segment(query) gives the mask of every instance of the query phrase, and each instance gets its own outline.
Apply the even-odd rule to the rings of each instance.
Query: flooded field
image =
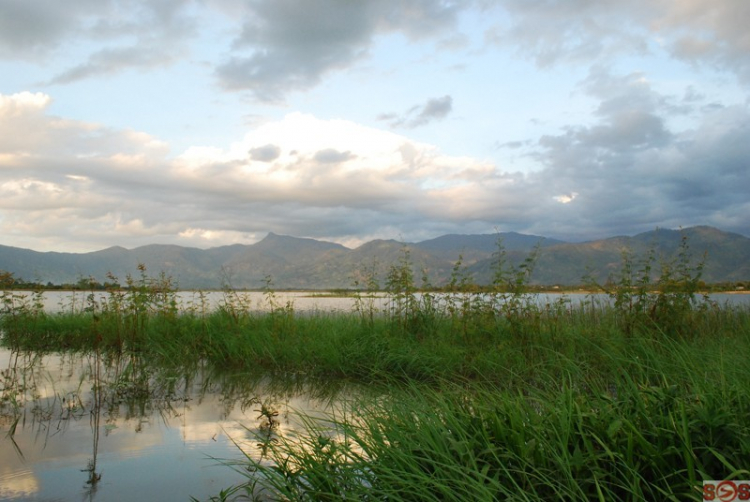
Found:
[[[316,389],[294,381],[280,382],[246,374],[218,374],[203,367],[176,371],[144,367],[134,356],[108,360],[93,354],[43,355],[26,354],[0,349],[1,380],[0,386],[0,500],[189,500],[191,496],[203,500],[244,479],[239,473],[221,464],[221,460],[242,459],[242,451],[258,458],[261,454],[264,441],[295,432],[299,425],[292,410],[310,414],[332,410],[331,390]]]

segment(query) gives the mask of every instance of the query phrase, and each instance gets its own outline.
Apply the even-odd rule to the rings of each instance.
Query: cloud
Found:
[[[654,30],[658,33],[668,33],[667,46],[673,56],[689,62],[715,66],[724,70],[736,73],[744,83],[750,83],[750,39],[747,34],[747,21],[750,17],[750,4],[742,0],[728,0],[721,2],[699,2],[694,0],[685,2],[668,2],[661,16],[654,24]]]
[[[149,199],[158,200],[166,184],[164,174],[158,167],[164,165],[167,148],[165,144],[146,134],[132,131],[117,131],[94,124],[51,116],[46,112],[51,102],[49,95],[25,93],[0,96],[0,223],[5,235],[17,237],[21,242],[61,238],[74,241],[76,232],[85,240],[89,231],[115,237],[111,230],[98,229],[95,223],[106,215],[122,214],[142,203],[145,210],[154,210],[154,205]]]
[[[628,3],[615,0],[592,2],[585,0],[554,0],[548,1],[502,0],[498,3],[510,16],[510,20],[489,29],[485,35],[488,42],[516,47],[520,54],[532,58],[539,67],[547,67],[562,62],[590,62],[621,51],[644,53],[649,48],[640,26],[634,22],[635,11],[647,18],[650,13],[648,3],[640,0]]]
[[[422,126],[434,121],[441,120],[448,116],[452,110],[452,97],[448,95],[442,97],[429,99],[425,104],[412,107],[404,113],[400,115],[394,113],[382,114],[378,117],[378,120],[385,121],[392,127],[397,128],[397,127],[414,128]]]
[[[501,142],[497,141],[494,146],[499,149],[509,149],[514,150],[522,148],[528,145],[530,141],[527,140],[523,141],[511,141]]]
[[[157,48],[138,46],[104,49],[90,55],[87,62],[68,69],[49,80],[46,84],[67,84],[90,77],[112,75],[131,68],[150,69],[166,65],[174,61],[177,57],[168,51]]]
[[[457,15],[468,1],[433,2],[429,0],[365,0],[354,2],[335,0],[258,0],[251,2],[231,0],[131,0],[72,0],[65,2],[50,1],[4,0],[0,5],[0,59],[17,59],[45,64],[60,54],[78,55],[78,50],[92,42],[99,46],[76,63],[49,79],[48,84],[66,84],[93,76],[108,75],[133,68],[146,70],[171,64],[190,53],[189,43],[210,30],[210,23],[222,12],[238,29],[234,40],[228,48],[229,53],[215,69],[221,85],[226,89],[251,91],[258,98],[269,101],[280,100],[290,91],[308,89],[316,85],[325,74],[348,67],[366,56],[375,36],[382,33],[399,32],[414,40],[429,38],[451,38],[446,32],[455,26]]]
[[[653,91],[648,83],[635,75],[621,77],[599,74],[586,79],[584,86],[590,94],[601,98],[597,112],[598,122],[587,126],[569,126],[562,134],[540,138],[535,158],[544,168],[532,176],[555,194],[578,194],[565,205],[565,211],[552,215],[560,229],[575,235],[577,225],[604,236],[616,229],[622,233],[644,231],[659,225],[670,227],[709,224],[726,227],[729,220],[736,224],[739,211],[749,206],[750,171],[741,167],[750,154],[750,146],[739,138],[750,131],[750,111],[746,106],[736,105],[704,113],[692,127],[677,131],[668,129],[665,118],[670,115],[669,99]],[[735,229],[747,234],[747,225]],[[564,202],[559,196],[551,195],[555,201]]]
[[[0,3],[0,57],[12,59],[44,56],[52,51],[64,40],[72,37],[83,28],[86,17],[100,15],[106,10],[105,3],[96,0],[64,2],[46,1],[7,0]]]
[[[0,58],[25,60],[45,64],[58,53],[70,51],[72,46],[80,42],[93,42],[100,47],[89,54],[85,61],[74,65],[49,79],[48,84],[65,84],[94,76],[109,75],[132,68],[147,69],[168,65],[185,56],[187,41],[197,33],[196,19],[189,13],[193,1],[175,0],[161,0],[157,2],[138,0],[124,4],[118,1],[72,0],[68,2],[9,0],[0,4]]]
[[[474,158],[446,155],[433,145],[417,142],[405,136],[343,120],[324,120],[297,112],[251,129],[226,148],[210,145],[190,147],[176,157],[168,157],[168,146],[147,133],[114,129],[49,114],[51,97],[38,93],[0,94],[0,232],[26,248],[60,250],[60,241],[81,252],[120,243],[129,247],[158,242],[207,247],[255,240],[269,231],[350,243],[373,237],[416,240],[442,233],[487,232],[494,228],[580,239],[666,227],[712,224],[748,235],[750,173],[745,162],[750,156],[750,109],[738,104],[704,112],[691,127],[669,128],[672,98],[659,93],[638,73],[619,75],[593,71],[579,87],[598,102],[592,124],[567,126],[557,134],[548,134],[523,149],[539,166],[531,173],[510,172],[502,166]]]
[[[457,15],[466,2],[435,2],[427,0],[362,0],[355,2],[343,2],[339,0],[317,0],[306,2],[291,0],[263,0],[247,4],[241,32],[233,44],[231,57],[216,68],[216,74],[222,86],[230,90],[247,90],[264,101],[281,101],[288,92],[313,88],[328,73],[346,68],[366,57],[376,35],[381,33],[400,32],[413,39],[441,36],[455,27]]]
[[[281,153],[281,149],[278,145],[268,144],[259,147],[251,148],[248,153],[249,153],[251,160],[263,162],[271,162],[275,160],[279,157]]]
[[[339,164],[356,158],[357,156],[348,151],[343,152],[330,148],[328,149],[320,150],[313,155],[313,159],[317,162],[323,164]]]
[[[276,100],[291,89],[308,88],[317,84],[324,73],[348,65],[363,56],[374,26],[365,6],[357,2],[317,1],[303,3],[284,0],[257,3],[247,17],[241,35],[233,42],[236,53],[249,47],[250,55],[236,55],[217,69],[217,74],[223,87],[234,90],[251,89],[259,99]]]
[[[116,244],[136,245],[156,242],[208,246],[250,241],[270,230],[295,235],[346,239],[367,234],[393,237],[391,228],[424,228],[423,216],[431,204],[430,189],[466,184],[474,173],[492,168],[471,158],[447,157],[432,146],[412,141],[406,137],[340,120],[320,120],[297,112],[254,129],[227,149],[208,146],[190,148],[176,158],[167,158],[168,146],[146,133],[110,129],[93,124],[52,116],[48,112],[50,97],[42,94],[23,93],[0,97],[0,132],[21,128],[25,134],[0,134],[0,232],[33,249],[43,249],[52,242],[70,242],[89,250]]]
[[[539,67],[547,67],[561,63],[601,63],[611,56],[621,54],[644,54],[664,49],[671,57],[694,64],[717,68],[734,74],[744,83],[750,82],[750,40],[747,36],[746,20],[750,17],[750,3],[744,0],[727,0],[720,2],[657,0],[637,0],[626,2],[615,0],[592,1],[584,0],[554,0],[548,1],[502,0],[493,6],[501,6],[511,18],[506,22],[498,23],[487,31],[486,38],[489,42],[516,47],[520,54],[532,58]]]
[[[718,2],[659,0],[601,0],[499,0],[495,3],[481,0],[361,0],[353,3],[339,0],[256,0],[249,2],[238,0],[131,0],[70,0],[64,3],[51,0],[5,0],[0,3],[0,58],[47,64],[64,54],[75,60],[48,80],[48,84],[64,84],[102,75],[107,76],[131,69],[150,70],[175,63],[191,55],[191,44],[204,44],[206,34],[226,47],[209,62],[222,89],[247,92],[266,102],[283,101],[290,92],[307,90],[317,86],[326,75],[348,69],[369,57],[372,48],[381,36],[396,33],[416,42],[430,42],[435,53],[448,46],[469,49],[472,33],[462,32],[460,17],[471,10],[487,22],[485,42],[513,48],[542,68],[571,63],[604,64],[616,55],[664,53],[692,65],[713,68],[735,74],[744,83],[750,82],[750,42],[744,21],[750,16],[750,4],[745,0],[726,0]],[[213,24],[223,15],[222,22],[231,24],[218,35]]]
[[[7,159],[12,157],[34,165],[33,160],[41,156],[49,155],[50,163],[56,165],[74,157],[82,167],[92,158],[108,157],[114,159],[130,156],[142,156],[147,152],[157,152],[161,155],[165,154],[167,149],[165,144],[146,134],[130,131],[116,131],[96,124],[79,121],[74,121],[48,115],[47,110],[52,102],[51,96],[41,93],[22,92],[11,95],[0,95],[0,153]]]

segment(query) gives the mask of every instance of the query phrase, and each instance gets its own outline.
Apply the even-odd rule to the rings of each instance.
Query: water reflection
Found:
[[[240,305],[248,310],[261,312],[269,310],[269,295],[263,292],[179,291],[176,295],[177,306],[181,311],[202,314],[209,312],[224,304]],[[94,292],[76,291],[43,291],[37,299],[31,291],[18,291],[13,293],[18,297],[16,303],[29,305],[34,301],[38,301],[42,309],[47,312],[80,312],[93,304],[102,305],[106,304],[110,293],[99,291]],[[349,312],[353,310],[355,300],[353,296],[339,296],[322,293],[302,292],[277,292],[272,299],[280,305],[290,302],[296,311],[301,313],[328,312]],[[382,308],[387,305],[386,295],[374,295],[373,300],[376,307]]]
[[[154,368],[137,355],[115,357],[96,354],[41,355],[0,349],[2,376],[0,390],[0,500],[188,500],[190,495],[203,500],[231,485],[245,480],[242,475],[218,463],[217,459],[239,460],[244,457],[237,444],[247,453],[261,457],[264,436],[268,441],[304,429],[290,410],[312,413],[330,410],[342,402],[345,389],[313,385],[301,378],[266,378],[250,374],[230,374],[202,365],[192,368]]]
[[[228,302],[245,307],[249,310],[261,312],[269,309],[267,294],[260,292],[178,291],[176,295],[177,306],[181,311],[205,314]],[[14,293],[20,303],[30,304],[35,301],[39,302],[42,309],[47,312],[79,312],[84,310],[92,301],[99,305],[107,304],[108,292],[44,291],[37,299],[32,292],[19,291]],[[340,296],[308,292],[275,292],[274,301],[281,305],[289,303],[297,313],[335,312],[353,312],[355,308],[356,298],[352,296]],[[530,294],[529,298],[541,305],[552,304],[564,300],[574,306],[591,301],[608,302],[607,294],[582,292],[540,293]],[[707,296],[711,301],[721,305],[744,306],[750,305],[750,294],[712,293]],[[382,311],[388,308],[389,300],[385,294],[364,297],[375,311]],[[445,299],[447,293],[433,294],[438,300]]]

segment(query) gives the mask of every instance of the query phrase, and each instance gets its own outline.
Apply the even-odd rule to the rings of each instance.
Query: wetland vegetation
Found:
[[[413,268],[406,248],[382,285],[365,274],[353,293],[351,313],[297,313],[294,303],[275,293],[269,277],[264,292],[265,309],[261,312],[240,293],[227,287],[217,308],[213,308],[199,291],[188,306],[178,305],[175,286],[167,276],[150,277],[144,267],[102,297],[92,290],[78,306],[50,314],[42,307],[41,292],[28,295],[9,290],[3,294],[2,343],[13,350],[28,353],[65,352],[95,354],[99,357],[136,357],[148,368],[186,368],[198,365],[241,374],[247,372],[301,378],[308,382],[356,382],[373,390],[348,404],[345,413],[300,416],[304,431],[278,432],[278,411],[271,402],[258,403],[252,442],[236,442],[247,457],[224,462],[245,479],[217,492],[214,499],[339,500],[701,500],[702,479],[750,479],[750,307],[716,303],[702,294],[701,263],[692,262],[685,242],[681,254],[669,263],[651,254],[638,258],[626,252],[608,284],[588,283],[606,294],[574,304],[563,295],[550,302],[540,302],[527,286],[535,264],[534,252],[521,265],[509,265],[501,245],[495,255],[492,285],[478,293],[459,258],[445,292],[434,293]]]

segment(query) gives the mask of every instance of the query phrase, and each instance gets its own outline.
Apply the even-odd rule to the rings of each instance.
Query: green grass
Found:
[[[555,336],[539,336],[527,345],[508,343],[494,355],[487,347],[483,366],[494,375],[434,377],[429,385],[384,378],[386,392],[377,400],[364,399],[343,415],[308,419],[308,432],[270,445],[261,460],[250,450],[245,463],[251,467],[247,484],[234,487],[233,494],[248,493],[286,500],[701,500],[700,482],[704,479],[748,478],[750,453],[750,372],[746,363],[750,340],[747,311],[721,309],[707,313],[705,330],[679,340],[656,330],[646,336],[626,337],[603,318],[599,324],[564,324]],[[734,329],[711,331],[721,322]]]
[[[694,274],[685,260],[666,268],[655,284],[650,282],[651,257],[634,267],[627,254],[619,277],[606,285],[611,303],[588,302],[574,307],[563,300],[540,306],[523,288],[533,266],[532,257],[517,269],[503,271],[503,255],[499,252],[494,287],[481,294],[471,294],[458,262],[449,296],[417,294],[407,255],[388,274],[388,307],[378,310],[370,295],[377,286],[368,280],[368,291],[355,294],[352,313],[297,315],[292,303],[282,303],[269,288],[266,292],[267,313],[253,312],[241,297],[228,290],[221,308],[209,311],[203,304],[181,313],[167,278],[128,280],[130,290],[113,292],[105,303],[88,302],[83,310],[45,314],[37,302],[5,294],[0,322],[3,344],[18,349],[38,351],[86,351],[137,354],[151,365],[191,366],[201,364],[231,370],[295,375],[314,380],[353,381],[371,385],[377,397],[363,399],[342,415],[307,420],[308,433],[265,443],[261,462],[250,450],[244,463],[233,467],[248,474],[248,482],[222,491],[217,499],[257,495],[286,500],[700,500],[702,479],[750,478],[750,309],[695,301],[700,269]]]
[[[659,379],[664,371],[673,379],[685,372],[668,369],[676,364],[691,364],[697,372],[701,365],[721,363],[722,359],[747,347],[750,330],[750,310],[719,305],[695,309],[664,326],[649,317],[624,320],[616,308],[588,305],[573,307],[562,303],[543,307],[527,301],[509,310],[483,303],[463,305],[451,314],[444,306],[411,306],[412,311],[378,312],[371,317],[358,313],[296,315],[291,306],[265,314],[225,308],[203,313],[152,309],[109,309],[51,314],[31,311],[7,313],[0,318],[3,344],[24,350],[143,352],[151,358],[190,363],[200,360],[235,369],[260,369],[271,372],[298,372],[313,376],[350,378],[367,382],[396,378],[406,381],[433,382],[455,378],[509,385],[532,382],[544,373],[610,380],[623,371],[650,364],[655,369],[649,380]],[[678,353],[685,353],[680,360],[673,356]]]
[[[137,353],[154,364],[191,365],[201,363],[234,370],[303,375],[307,378],[346,379],[374,385],[381,397],[361,401],[343,417],[308,418],[309,433],[267,445],[265,459],[258,463],[250,453],[246,462],[254,468],[247,483],[222,492],[228,499],[246,491],[282,500],[505,500],[700,500],[698,487],[703,479],[747,478],[750,455],[750,311],[746,308],[713,305],[687,310],[664,326],[648,315],[626,319],[616,308],[587,304],[577,307],[561,304],[540,307],[530,301],[493,309],[475,298],[466,297],[467,304],[453,312],[427,304],[392,306],[387,312],[299,315],[287,304],[264,314],[226,307],[213,312],[179,314],[168,308],[126,309],[53,314],[23,310],[2,316],[3,343],[24,350],[63,350]]]
[[[622,378],[617,388],[585,387],[570,379],[548,383],[544,388],[513,389],[465,387],[447,384],[436,390],[410,386],[374,403],[370,400],[351,412],[352,419],[335,421],[335,428],[311,420],[307,436],[273,444],[262,462],[248,454],[252,472],[248,484],[236,487],[238,492],[248,489],[281,500],[700,500],[700,480],[747,476],[746,463],[750,452],[747,389],[733,384],[705,395],[698,389],[682,389],[666,384],[656,386],[638,383],[637,378]]]

